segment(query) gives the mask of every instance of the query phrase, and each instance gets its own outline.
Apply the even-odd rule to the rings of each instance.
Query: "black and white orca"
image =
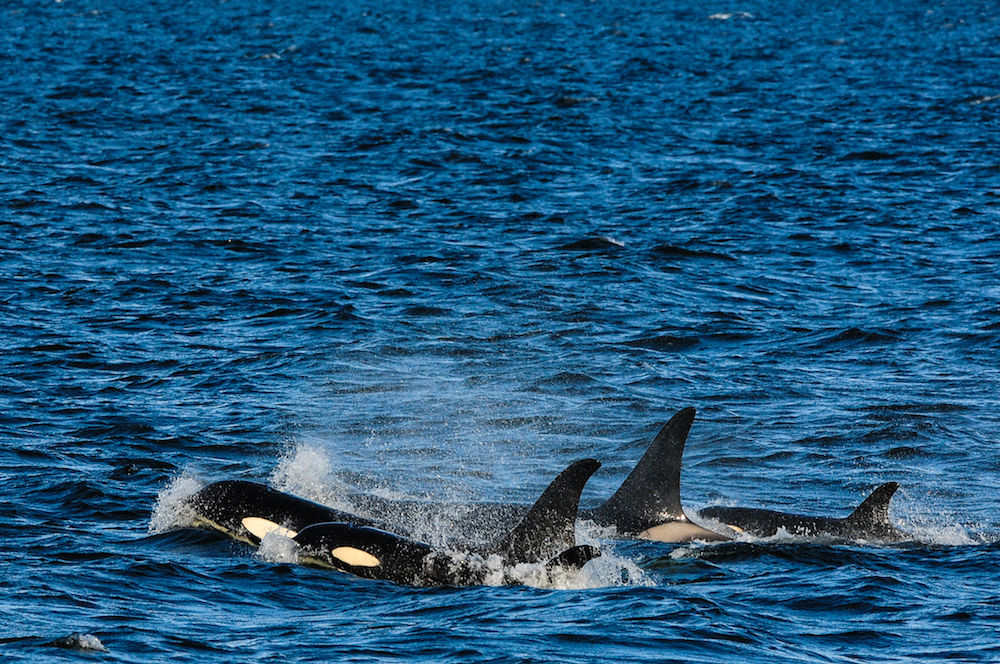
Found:
[[[797,537],[820,538],[826,537],[847,540],[892,543],[905,541],[912,538],[891,524],[888,517],[890,500],[899,487],[897,482],[889,482],[877,487],[849,516],[841,518],[810,516],[753,508],[716,506],[699,510],[700,518],[720,523],[738,533],[760,538],[770,538],[780,534]]]
[[[590,459],[575,462],[553,480],[536,502],[512,529],[486,543],[457,552],[436,548],[423,542],[391,532],[380,521],[327,507],[253,482],[225,481],[206,486],[186,501],[192,515],[190,526],[218,530],[231,538],[257,545],[266,536],[275,533],[292,539],[299,546],[299,559],[306,563],[332,568],[364,577],[414,585],[474,585],[495,578],[499,568],[504,583],[517,583],[510,573],[513,566],[523,563],[545,563],[547,570],[578,569],[600,554],[595,547],[576,544],[575,525],[580,495],[586,482],[599,467],[599,462]]]
[[[613,495],[601,505],[579,510],[579,518],[611,530],[615,537],[630,539],[644,539],[666,542],[682,542],[694,540],[712,541],[727,540],[729,536],[709,530],[690,520],[681,505],[680,492],[681,465],[684,446],[695,416],[695,408],[687,407],[675,414],[661,429],[631,472]],[[448,518],[459,522],[465,530],[473,530],[485,524],[516,519],[527,511],[527,505],[484,503],[454,505],[412,500],[390,500],[373,495],[357,494],[347,498],[358,512],[367,516],[391,514],[395,520],[405,523],[426,523]]]
[[[292,537],[300,549],[299,560],[307,564],[331,568],[366,578],[386,580],[406,585],[431,586],[452,586],[481,585],[490,581],[506,585],[518,584],[519,580],[513,575],[513,565],[523,562],[536,562],[533,556],[505,556],[494,562],[486,552],[453,552],[437,549],[425,543],[371,527],[357,526],[345,523],[321,523],[308,526]],[[546,574],[568,569],[577,570],[599,555],[599,550],[589,545],[574,545],[548,560],[545,565]]]

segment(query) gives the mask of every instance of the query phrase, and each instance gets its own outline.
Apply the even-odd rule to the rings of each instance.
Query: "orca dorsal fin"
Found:
[[[687,407],[675,414],[661,429],[651,443],[643,456],[616,492],[602,505],[592,511],[591,515],[599,525],[616,527],[620,534],[636,534],[667,520],[686,520],[680,500],[680,486],[681,464],[684,446],[695,416],[695,408]]]
[[[575,526],[581,493],[586,483],[601,464],[592,458],[574,462],[552,481],[520,522],[503,538],[490,547],[490,552],[499,553],[505,557],[508,564],[543,561],[552,558],[561,552],[576,545]]]
[[[898,482],[888,482],[877,487],[846,519],[853,525],[860,527],[870,527],[892,528],[889,519],[889,505],[892,497],[899,487]]]
[[[575,571],[580,570],[587,562],[601,556],[600,550],[593,546],[589,545],[577,545],[564,551],[546,563],[545,568],[549,573],[559,570],[571,570]]]

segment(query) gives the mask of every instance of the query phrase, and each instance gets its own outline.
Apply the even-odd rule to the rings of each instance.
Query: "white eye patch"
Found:
[[[334,548],[331,552],[332,556],[349,565],[363,567],[377,567],[380,563],[378,558],[362,550],[351,547],[343,546]]]
[[[245,529],[262,541],[268,535],[274,533],[281,535],[288,538],[294,538],[298,532],[279,525],[272,521],[258,517],[245,517],[241,522]]]

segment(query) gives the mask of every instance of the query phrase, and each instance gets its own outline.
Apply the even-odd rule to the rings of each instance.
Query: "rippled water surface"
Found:
[[[997,77],[1000,11],[994,2],[546,2],[370,3],[112,2],[6,2],[0,9],[0,476],[3,480],[0,657],[13,660],[182,661],[712,662],[1000,661],[1000,461],[1000,84]],[[891,519],[915,539],[899,546],[787,539],[682,545],[597,539],[605,554],[574,578],[540,586],[412,589],[310,568],[200,532],[168,528],[176,498],[210,480],[255,479],[334,505],[352,492],[452,501],[531,501],[563,467],[585,456],[603,461],[583,500],[597,503],[619,485],[664,420],[688,404],[699,410],[686,450],[682,494],[689,511],[721,503],[843,517],[879,482],[899,481]],[[428,540],[452,534],[440,523],[426,525]]]

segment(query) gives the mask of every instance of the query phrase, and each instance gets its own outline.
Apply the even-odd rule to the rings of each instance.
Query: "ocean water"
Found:
[[[995,2],[594,1],[410,3],[259,2],[123,3],[13,0],[0,6],[0,444],[2,566],[0,570],[0,657],[7,661],[69,661],[784,662],[1000,661],[1000,268],[1000,10]],[[619,485],[664,420],[688,404],[699,410],[685,453],[682,496],[691,514],[705,505],[743,505],[842,517],[880,482],[899,481],[891,519],[915,539],[900,546],[789,539],[682,545],[608,540],[584,531],[605,553],[572,578],[513,587],[410,588],[304,567],[278,544],[258,552],[203,532],[170,528],[179,498],[216,479],[249,478],[335,505],[352,491],[442,501],[532,501],[560,470],[581,457],[603,461],[583,500],[598,503]],[[451,534],[443,522],[425,525],[428,540]]]

